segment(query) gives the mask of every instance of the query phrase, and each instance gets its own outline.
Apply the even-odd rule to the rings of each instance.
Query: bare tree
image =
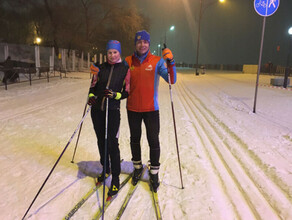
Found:
[[[7,1],[9,0],[2,0],[0,3],[0,39],[3,39],[1,40],[6,42],[21,43],[26,43],[27,36],[29,35],[29,30],[28,17],[26,13],[26,7],[19,7],[19,3],[15,0]]]
[[[49,46],[54,46],[57,55],[59,51],[59,47],[89,51],[95,48],[102,50],[105,48],[105,43],[110,39],[115,39],[120,40],[124,51],[132,51],[133,40],[135,32],[140,29],[149,29],[149,21],[137,8],[133,0],[125,0],[121,1],[113,0],[79,0],[77,1],[67,0],[3,0],[0,3],[0,38],[8,42],[25,43],[32,43],[35,36],[39,36],[43,39],[42,44]]]

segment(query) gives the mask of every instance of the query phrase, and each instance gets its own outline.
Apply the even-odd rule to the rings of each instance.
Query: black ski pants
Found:
[[[160,153],[159,132],[160,130],[159,111],[143,112],[134,112],[127,110],[128,117],[128,121],[130,130],[130,137],[132,157],[132,161],[141,161],[141,147],[140,143],[142,131],[141,129],[142,123],[143,119],[146,129],[146,133],[148,142],[150,149],[150,158],[151,166],[159,166]]]
[[[106,172],[109,173],[111,168],[112,175],[116,177],[120,175],[121,170],[120,163],[120,153],[118,139],[119,134],[120,118],[120,110],[108,110],[108,118],[107,141],[107,156],[105,159],[105,125],[106,111],[102,111],[97,109],[91,109],[91,115],[94,128],[97,138],[97,142],[99,150],[100,156],[100,163],[104,166],[106,158]]]

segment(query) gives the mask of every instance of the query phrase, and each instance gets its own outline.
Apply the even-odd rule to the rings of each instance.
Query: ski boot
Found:
[[[158,173],[154,174],[153,175],[150,171],[150,183],[152,187],[152,190],[155,192],[157,192],[159,185],[160,185],[159,180]]]
[[[104,172],[103,172],[100,174],[99,175],[97,178],[97,184],[100,183],[102,183],[104,180]],[[107,173],[105,174],[105,178],[106,178],[111,174]]]
[[[119,176],[115,177],[117,176],[113,176],[112,179],[111,186],[108,192],[108,197],[112,197],[116,195],[118,193],[120,185],[119,178]]]
[[[142,168],[136,169],[134,170],[132,178],[132,184],[135,186],[137,184],[141,177],[143,169],[143,166],[140,167]]]

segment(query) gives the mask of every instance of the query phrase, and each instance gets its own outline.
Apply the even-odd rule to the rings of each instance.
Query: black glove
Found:
[[[112,98],[112,99],[116,98],[117,95],[118,94],[110,89],[106,89],[105,91],[104,89],[104,96],[108,98]]]
[[[88,97],[88,103],[86,104],[91,105],[95,105],[97,103],[96,100],[97,97],[92,93],[90,93]]]

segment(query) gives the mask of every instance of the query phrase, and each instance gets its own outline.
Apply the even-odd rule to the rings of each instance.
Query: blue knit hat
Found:
[[[112,40],[108,41],[106,48],[107,52],[109,49],[115,49],[119,51],[119,52],[121,56],[121,45],[119,41],[115,40]]]
[[[150,45],[150,35],[147,31],[143,30],[142,31],[138,31],[135,36],[135,44],[136,46],[136,42],[139,40],[145,40],[149,42]]]

